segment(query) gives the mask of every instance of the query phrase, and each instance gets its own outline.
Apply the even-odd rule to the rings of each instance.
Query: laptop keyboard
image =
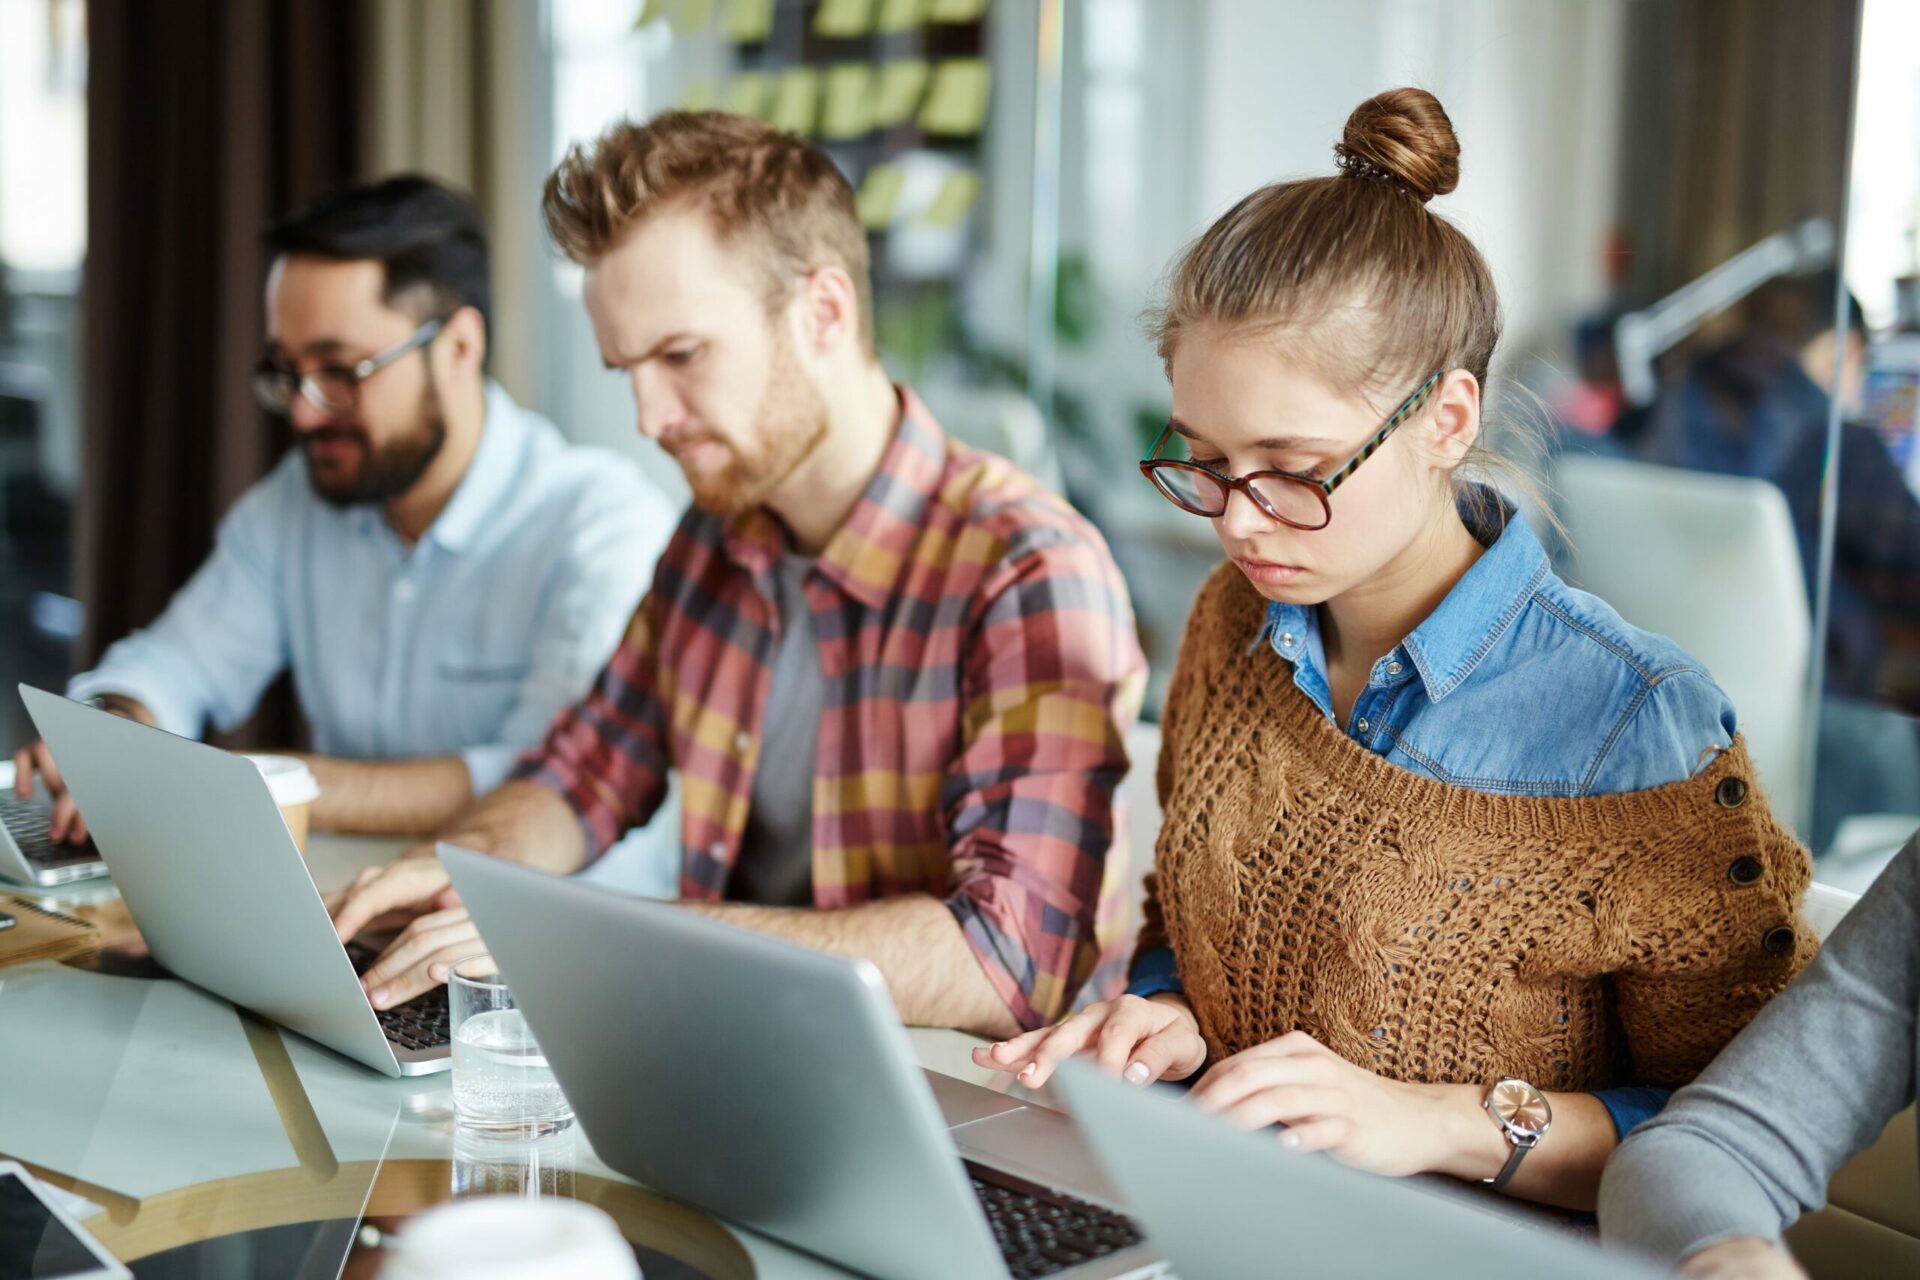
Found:
[[[1019,1280],[1050,1276],[1141,1243],[1143,1237],[1126,1217],[1105,1208],[997,1171],[968,1164],[974,1190],[981,1203],[1012,1276]]]
[[[451,1045],[449,989],[441,984],[407,1002],[384,1010],[375,1009],[376,1016],[388,1041],[411,1050],[430,1050]],[[379,956],[375,949],[357,943],[349,943],[346,949],[357,973],[364,972]]]
[[[79,844],[55,843],[48,834],[52,810],[42,803],[20,800],[10,787],[0,791],[0,819],[23,856],[37,866],[55,866],[99,857],[91,838]]]

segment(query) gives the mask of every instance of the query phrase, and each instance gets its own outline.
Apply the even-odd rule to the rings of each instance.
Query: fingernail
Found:
[[[1136,1085],[1144,1085],[1148,1080],[1150,1072],[1147,1066],[1143,1063],[1136,1062],[1129,1065],[1125,1070],[1123,1076],[1126,1082]]]
[[[1290,1150],[1297,1149],[1299,1145],[1299,1137],[1291,1131],[1283,1131],[1279,1137],[1279,1142],[1282,1147]]]
[[[1024,1079],[1034,1075],[1037,1069],[1037,1064],[1030,1063],[1018,1073],[1018,1078]]]
[[[390,993],[388,988],[382,987],[373,991],[370,996],[371,1002],[377,1007],[382,1008],[386,1006]]]

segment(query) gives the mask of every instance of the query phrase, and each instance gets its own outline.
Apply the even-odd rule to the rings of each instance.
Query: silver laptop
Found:
[[[444,988],[376,1015],[262,774],[244,758],[22,684],[20,694],[87,820],[93,837],[155,959],[173,974],[390,1076],[422,1074],[451,1066]]]
[[[1504,1212],[1470,1189],[1434,1180],[1392,1180],[1352,1170],[1323,1155],[1290,1153],[1280,1148],[1271,1133],[1247,1133],[1203,1112],[1173,1091],[1130,1086],[1078,1061],[1067,1063],[1057,1078],[1075,1118],[1154,1244],[1181,1275],[1212,1280],[1267,1280],[1276,1275],[1437,1280],[1653,1280],[1662,1273],[1573,1237],[1569,1229],[1519,1206]]]
[[[1062,1114],[919,1069],[879,973],[868,963],[844,960],[650,901],[628,898],[443,844],[439,852],[600,1159],[653,1188],[840,1264],[892,1280],[949,1277],[1128,1277],[1160,1274],[1161,1265],[1116,1210],[1113,1195]]]

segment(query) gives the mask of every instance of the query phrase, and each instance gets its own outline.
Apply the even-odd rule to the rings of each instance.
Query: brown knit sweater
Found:
[[[1272,652],[1248,647],[1267,606],[1231,564],[1204,585],[1193,611],[1168,698],[1158,783],[1165,812],[1139,947],[1169,946],[1214,1059],[1302,1028],[1350,1061],[1395,1080],[1482,1084],[1512,1074],[1550,1090],[1588,1090],[1622,1084],[1677,1085],[1693,1077],[1811,957],[1817,944],[1796,911],[1810,878],[1809,856],[1769,811],[1741,741],[1693,779],[1636,793],[1576,798],[1515,797],[1462,789],[1393,766],[1351,740],[1297,690]]]

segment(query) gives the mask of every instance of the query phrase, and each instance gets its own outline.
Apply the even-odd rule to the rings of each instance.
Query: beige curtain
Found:
[[[539,191],[547,169],[539,149],[548,110],[539,60],[538,6],[525,0],[362,0],[372,62],[367,78],[362,151],[369,176],[404,171],[422,172],[467,190],[475,196],[490,233],[494,298],[490,372],[522,403],[530,403],[536,389],[536,274],[547,260],[547,242],[539,218]]]

